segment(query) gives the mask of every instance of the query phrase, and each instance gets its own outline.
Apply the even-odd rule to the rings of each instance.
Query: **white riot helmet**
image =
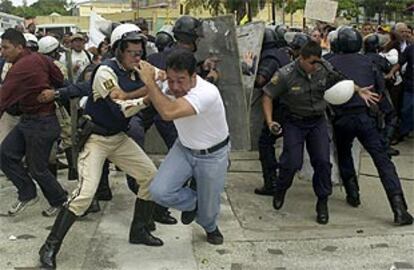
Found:
[[[55,38],[51,36],[45,36],[40,39],[38,43],[39,43],[39,53],[43,54],[47,54],[51,53],[60,47],[60,45],[59,41]]]
[[[350,80],[344,80],[337,83],[327,90],[325,91],[324,95],[324,99],[329,103],[335,105],[340,105],[345,103],[349,101],[353,95],[354,93],[354,81]]]
[[[23,33],[24,37],[26,41],[26,47],[30,48],[32,50],[37,51],[39,47],[38,42],[38,40],[36,36],[30,33]]]
[[[117,42],[122,40],[125,41],[137,41],[141,40],[145,42],[147,38],[146,37],[142,32],[140,28],[134,24],[127,23],[117,26],[112,32],[110,40],[111,46],[114,50],[117,46]]]

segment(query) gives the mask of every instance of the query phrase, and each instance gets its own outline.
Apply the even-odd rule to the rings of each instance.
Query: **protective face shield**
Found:
[[[191,43],[195,44],[196,40],[199,38],[203,37],[202,22],[199,20],[191,16],[185,15],[183,16],[182,16],[176,21],[172,31],[173,31],[175,39],[178,41],[182,41],[182,42],[190,44]]]
[[[329,32],[327,39],[328,39],[330,46],[330,48],[331,52],[336,53],[338,53],[338,49],[337,40],[338,33],[335,29],[334,31]]]
[[[333,105],[340,105],[345,103],[349,101],[353,95],[354,93],[354,81],[350,80],[344,80],[337,83],[327,90],[325,91],[324,95],[324,99],[329,103]]]
[[[111,46],[114,50],[118,45],[120,42],[117,41],[142,41],[145,43],[147,38],[141,33],[141,29],[137,26],[135,24],[125,23],[127,24],[122,24],[116,27],[112,32],[110,40],[110,41]]]
[[[338,50],[343,53],[355,53],[360,51],[362,47],[362,35],[355,29],[351,27],[345,27],[338,30]]]
[[[24,35],[26,42],[26,47],[34,51],[38,51],[39,47],[38,42],[38,40],[36,36],[30,33],[25,33],[22,35]]]
[[[59,41],[55,38],[51,36],[45,36],[40,39],[38,43],[39,45],[39,53],[44,54],[49,54],[56,50],[60,48],[60,45]]]

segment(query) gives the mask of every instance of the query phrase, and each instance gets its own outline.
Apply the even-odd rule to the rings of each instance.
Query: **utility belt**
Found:
[[[335,115],[339,117],[347,115],[358,114],[367,113],[368,111],[369,110],[365,107],[351,107],[349,108],[335,108],[334,111]]]
[[[79,153],[82,150],[86,142],[92,134],[94,134],[104,136],[112,136],[117,134],[121,131],[112,131],[98,125],[91,120],[89,116],[85,115],[84,115],[79,118],[78,122],[78,126],[76,134],[76,145],[78,149]]]
[[[27,114],[25,113],[21,114],[21,119],[24,120],[35,120],[41,118],[55,116],[57,115],[53,112],[40,112],[42,113],[32,114]]]
[[[344,116],[362,114],[366,114],[371,117],[375,119],[377,126],[378,129],[384,129],[386,124],[385,121],[385,116],[384,112],[382,112],[377,104],[372,104],[369,108],[367,107],[357,107],[341,109],[335,109],[335,118],[338,119]]]
[[[317,115],[311,116],[303,116],[291,113],[290,113],[286,115],[287,118],[293,120],[309,121],[313,121],[318,120],[323,117],[324,117],[324,114]]]
[[[207,149],[203,149],[199,150],[192,149],[185,147],[188,149],[194,153],[194,154],[201,155],[207,155],[207,154],[215,152],[226,146],[229,142],[230,140],[229,136],[224,139],[224,140],[217,144]]]

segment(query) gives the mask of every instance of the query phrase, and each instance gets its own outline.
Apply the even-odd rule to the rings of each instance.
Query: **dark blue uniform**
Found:
[[[277,175],[277,170],[279,166],[275,154],[275,148],[274,146],[277,138],[280,137],[271,133],[266,122],[264,122],[261,133],[258,140],[259,158],[261,163],[264,182],[264,187],[261,189],[255,189],[256,194],[272,195]],[[284,50],[275,47],[262,50],[258,67],[257,76],[262,76],[265,82],[261,85],[255,85],[256,87],[261,88],[270,81],[273,74],[280,68],[286,65],[290,62],[289,56]],[[275,98],[273,101],[273,119],[279,119],[280,113],[279,99]]]
[[[401,55],[399,63],[401,66],[407,64],[406,71],[403,76],[403,102],[401,110],[401,121],[400,132],[401,136],[405,136],[414,130],[414,45],[409,45],[404,51]]]
[[[334,106],[335,119],[333,124],[338,154],[338,162],[340,174],[346,190],[348,183],[356,180],[356,173],[352,157],[351,150],[353,141],[356,137],[368,152],[372,158],[377,169],[382,183],[387,194],[390,197],[397,194],[402,194],[400,182],[394,165],[388,156],[380,134],[377,127],[376,119],[368,114],[368,109],[361,97],[355,94],[349,102],[339,106]],[[383,86],[379,77],[383,75],[375,71],[376,69],[370,59],[365,56],[355,53],[350,54],[338,54],[329,59],[330,63],[343,74],[350,79],[354,80],[357,85],[364,87],[374,85],[377,92],[382,92]]]

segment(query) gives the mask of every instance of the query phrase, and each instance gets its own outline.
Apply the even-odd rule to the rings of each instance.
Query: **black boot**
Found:
[[[78,217],[65,207],[62,208],[57,217],[50,233],[45,242],[42,246],[39,252],[41,267],[51,269],[56,269],[56,256],[59,251],[60,247],[65,236],[68,231],[76,219]]]
[[[263,174],[264,180],[264,184],[262,187],[254,189],[255,194],[267,196],[273,196],[276,190],[276,187],[277,175],[275,170],[271,170],[271,171],[265,173],[265,171]]]
[[[407,205],[403,196],[404,195],[394,195],[389,199],[393,211],[394,213],[394,223],[401,226],[405,225],[409,225],[413,223],[413,218],[409,212],[407,210]]]
[[[98,200],[103,201],[108,201],[112,200],[112,193],[109,185],[109,181],[108,179],[109,175],[107,173],[103,172],[95,195]]]
[[[154,221],[155,221],[162,224],[166,224],[170,225],[177,224],[177,220],[172,216],[171,215],[167,208],[157,204],[155,204],[153,216]]]
[[[78,174],[76,168],[76,166],[74,166],[74,162],[72,152],[72,148],[67,148],[66,150],[65,148],[65,153],[68,164],[68,180],[70,181],[79,179],[78,178]]]
[[[359,186],[357,180],[358,179],[354,176],[346,180],[343,180],[343,184],[346,192],[346,200],[349,205],[353,207],[357,207],[361,204],[360,200],[359,191]]]
[[[88,209],[87,210],[82,216],[83,217],[89,214],[90,213],[96,213],[101,211],[101,209],[99,201],[96,197],[94,197]]]
[[[318,200],[316,206],[317,217],[316,219],[318,224],[327,224],[329,220],[328,203],[327,205],[328,199],[326,198],[318,198]]]
[[[137,198],[135,205],[134,215],[130,230],[129,241],[132,244],[142,244],[150,246],[163,246],[163,241],[158,238],[153,236],[149,231],[147,227],[152,219],[152,214],[154,206],[154,203],[150,201],[147,201]]]
[[[274,209],[278,210],[281,209],[284,203],[285,196],[286,194],[286,190],[282,191],[277,191],[274,193],[273,200],[273,205]]]

